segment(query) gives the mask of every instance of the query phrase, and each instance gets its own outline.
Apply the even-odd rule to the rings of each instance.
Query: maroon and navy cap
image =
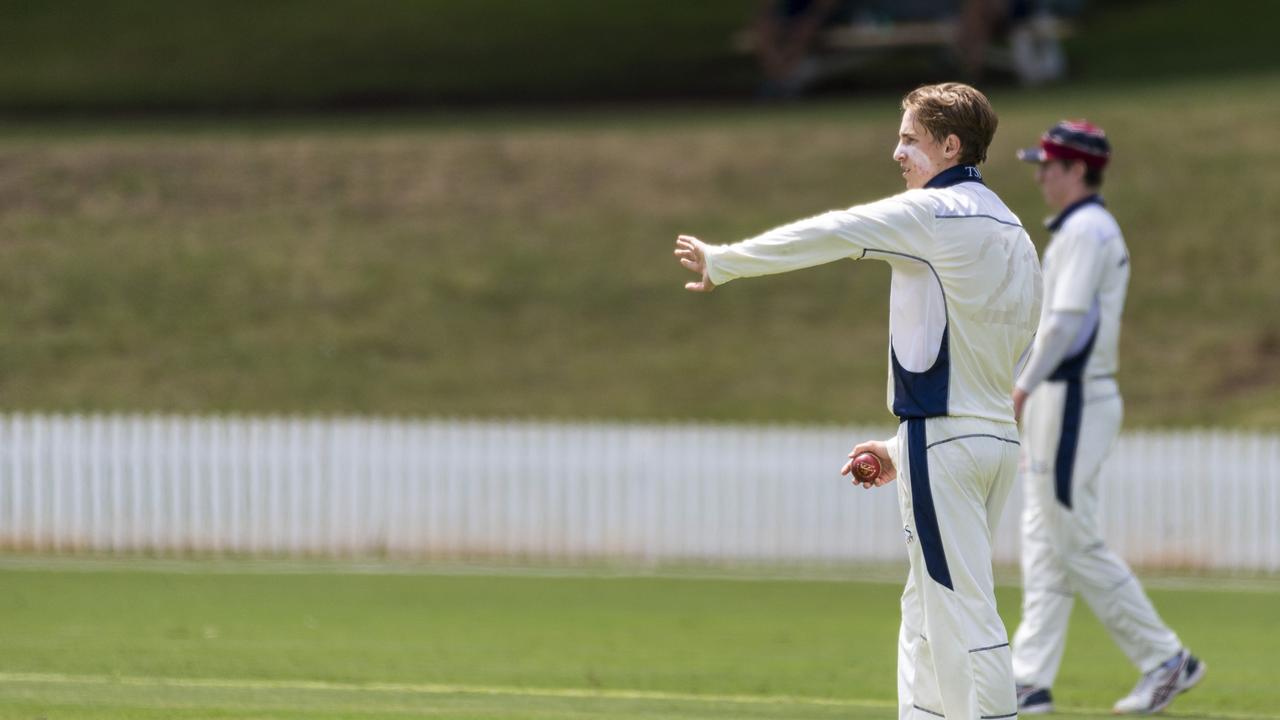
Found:
[[[1018,159],[1027,162],[1040,163],[1051,160],[1080,160],[1090,167],[1104,168],[1109,161],[1111,149],[1103,129],[1085,120],[1065,120],[1056,124],[1041,136],[1039,147],[1028,148],[1017,151]]]

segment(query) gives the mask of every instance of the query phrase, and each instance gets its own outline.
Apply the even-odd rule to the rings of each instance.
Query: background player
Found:
[[[1045,294],[1040,329],[1029,360],[1019,376],[1013,396],[1016,411],[1023,416],[1026,497],[1022,521],[1023,610],[1013,645],[1013,662],[1021,713],[1051,712],[1051,688],[1064,652],[1066,631],[1075,593],[1080,594],[1143,676],[1131,693],[1114,704],[1115,713],[1156,713],[1204,677],[1205,665],[1183,648],[1176,634],[1163,623],[1125,561],[1108,549],[1101,536],[1098,475],[1119,431],[1123,408],[1116,380],[1120,323],[1130,272],[1129,254],[1119,228],[1098,194],[1111,149],[1103,130],[1085,121],[1062,121],[1045,133],[1038,147],[1019,151],[1021,160],[1037,163],[1036,180],[1048,205],[1058,213],[1047,225],[1053,236],[1044,254]]]

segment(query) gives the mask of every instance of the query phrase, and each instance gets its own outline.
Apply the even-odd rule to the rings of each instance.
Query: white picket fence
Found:
[[[0,548],[39,552],[188,553],[445,558],[501,557],[540,562],[570,562],[597,557],[647,563],[688,561],[794,563],[901,561],[905,551],[894,487],[868,491],[852,487],[836,472],[853,441],[891,435],[889,428],[487,421],[0,415]],[[1138,566],[1280,571],[1280,436],[1200,431],[1125,434],[1105,470],[1105,531],[1114,548]],[[998,560],[1017,560],[1020,493],[1015,490],[996,542]]]

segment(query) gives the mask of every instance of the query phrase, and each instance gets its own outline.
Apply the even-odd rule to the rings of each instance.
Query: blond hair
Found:
[[[961,141],[961,150],[958,160],[959,164],[977,164],[986,161],[988,148],[994,136],[998,123],[998,118],[986,96],[975,88],[963,83],[949,82],[922,86],[904,95],[901,105],[902,110],[912,112],[915,119],[937,142],[944,142],[948,136],[954,134]]]

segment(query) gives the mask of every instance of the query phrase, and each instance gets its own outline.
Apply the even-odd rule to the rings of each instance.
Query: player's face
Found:
[[[893,159],[899,164],[907,189],[920,189],[939,172],[954,164],[948,155],[955,155],[917,122],[912,111],[904,111],[899,132],[899,142],[893,153]]]
[[[1057,160],[1049,160],[1038,164],[1036,172],[1036,181],[1039,186],[1046,204],[1050,207],[1056,209],[1063,209],[1073,193],[1074,183],[1068,164]]]

